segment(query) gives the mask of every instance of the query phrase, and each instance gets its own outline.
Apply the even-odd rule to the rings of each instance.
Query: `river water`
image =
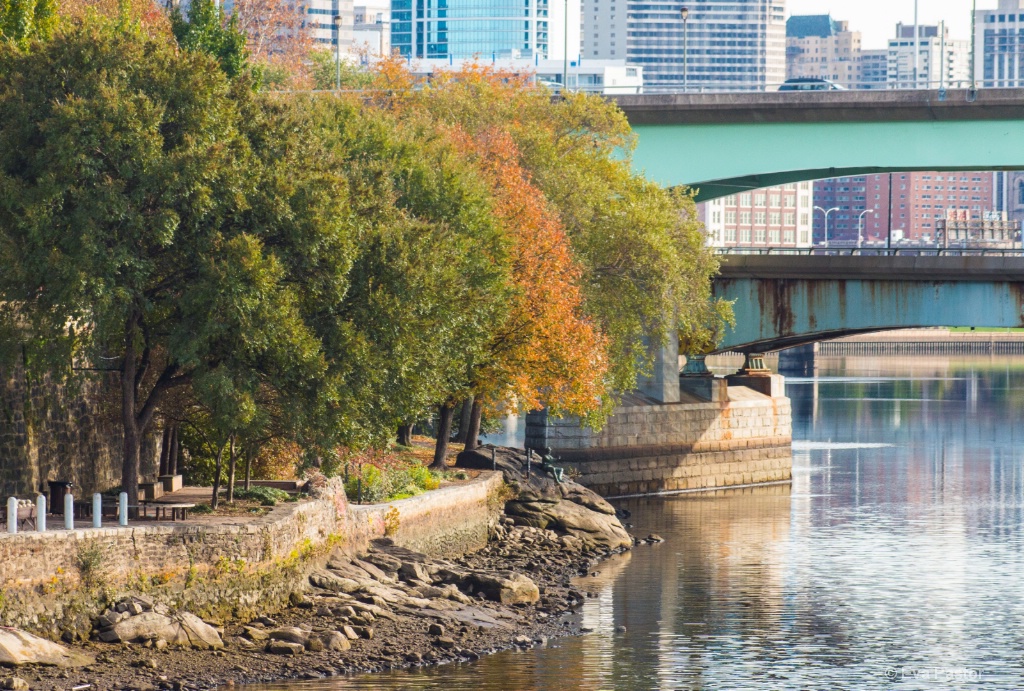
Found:
[[[917,358],[909,359],[863,358],[822,359],[816,377],[787,380],[794,413],[793,485],[627,501],[635,534],[660,533],[667,542],[637,549],[600,565],[598,576],[585,579],[586,589],[600,593],[582,612],[593,633],[529,651],[500,653],[472,664],[269,687],[284,689],[594,690],[599,689],[917,689],[1024,688],[1024,432],[1018,428],[1024,409],[1024,360],[1009,358]]]

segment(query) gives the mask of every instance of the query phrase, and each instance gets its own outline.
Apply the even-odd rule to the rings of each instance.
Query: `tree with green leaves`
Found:
[[[0,308],[8,329],[3,351],[23,350],[31,361],[55,373],[67,374],[70,366],[114,370],[119,374],[124,442],[122,485],[133,503],[137,495],[140,442],[168,393],[186,386],[210,409],[214,427],[222,432],[242,428],[252,419],[256,392],[264,385],[284,393],[296,417],[318,400],[331,398],[320,393],[324,363],[316,336],[304,321],[301,306],[312,299],[292,278],[290,260],[319,248],[334,248],[316,259],[334,270],[321,272],[317,286],[341,294],[345,289],[325,285],[343,279],[349,259],[344,195],[325,188],[315,164],[299,172],[264,171],[239,130],[240,104],[254,95],[246,83],[231,84],[210,57],[200,52],[179,52],[169,43],[98,19],[73,28],[26,52],[0,45],[0,264]]]
[[[234,78],[242,74],[248,66],[249,51],[245,34],[238,30],[234,17],[227,19],[220,5],[214,0],[191,0],[185,15],[176,7],[171,14],[171,29],[179,45],[185,50],[195,52],[204,52],[214,57],[228,78]]]
[[[0,0],[0,40],[18,43],[24,45],[32,38],[45,39],[52,37],[58,21],[56,0]]]

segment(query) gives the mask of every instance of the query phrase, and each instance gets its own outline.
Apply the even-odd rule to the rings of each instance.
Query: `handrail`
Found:
[[[917,247],[871,248],[859,247],[818,247],[800,248],[778,247],[720,247],[714,248],[716,255],[777,255],[800,256],[993,256],[1024,257],[1024,249],[1018,248],[1011,249],[995,248],[951,248]]]

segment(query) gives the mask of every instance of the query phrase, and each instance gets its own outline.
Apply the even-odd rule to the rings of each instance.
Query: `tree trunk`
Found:
[[[413,424],[405,424],[398,427],[397,442],[400,445],[408,447],[412,447],[412,438]]]
[[[244,488],[247,492],[251,487],[251,469],[253,457],[253,453],[251,451],[247,451],[245,455],[245,471]]]
[[[159,475],[163,476],[168,474],[168,462],[170,449],[171,437],[170,427],[169,423],[165,423],[162,435],[160,458],[159,465]]]
[[[471,411],[470,420],[467,432],[465,447],[466,450],[472,450],[479,446],[479,436],[482,414],[482,404],[478,399],[473,401]]]
[[[122,479],[122,491],[127,493],[129,506],[138,506],[138,494],[141,435],[136,414],[137,394],[137,385],[136,381],[137,367],[135,339],[138,317],[134,315],[128,319],[125,331],[125,351],[121,369],[121,388],[123,440]]]
[[[173,475],[179,475],[180,442],[179,427],[176,423],[172,429],[170,455],[168,462],[168,474]]]
[[[228,479],[228,495],[227,499],[229,504],[234,503],[234,495],[236,472],[236,462],[237,460],[234,435],[233,437],[232,435],[230,443],[229,468]]]
[[[444,470],[446,467],[445,459],[446,460],[453,417],[454,415],[454,404],[451,402],[447,402],[439,407],[439,418],[434,458],[430,468],[434,470]]]
[[[455,441],[461,443],[466,443],[467,439],[467,435],[471,424],[471,418],[472,408],[474,404],[474,397],[471,395],[463,400],[461,410],[459,428]]]
[[[219,448],[216,459],[211,502],[211,508],[216,510],[219,503],[219,493],[221,482],[221,478],[223,463],[223,454],[228,442],[223,442]]]

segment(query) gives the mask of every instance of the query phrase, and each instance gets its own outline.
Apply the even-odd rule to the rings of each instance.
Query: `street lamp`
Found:
[[[814,206],[813,208],[820,211],[824,214],[824,244],[827,248],[829,242],[828,231],[828,217],[831,212],[839,210],[839,207],[833,207],[827,210],[819,206]]]
[[[862,241],[863,217],[866,213],[875,211],[875,209],[866,209],[861,211],[858,217],[858,238],[857,247],[860,248]]]
[[[341,15],[334,15],[333,19],[335,39],[336,59],[336,79],[335,83],[336,89],[340,91],[341,68],[340,40],[342,19]]]
[[[682,90],[685,92],[687,88],[687,21],[689,12],[687,7],[683,6],[680,11],[680,15],[683,23],[683,39],[682,74]]]

